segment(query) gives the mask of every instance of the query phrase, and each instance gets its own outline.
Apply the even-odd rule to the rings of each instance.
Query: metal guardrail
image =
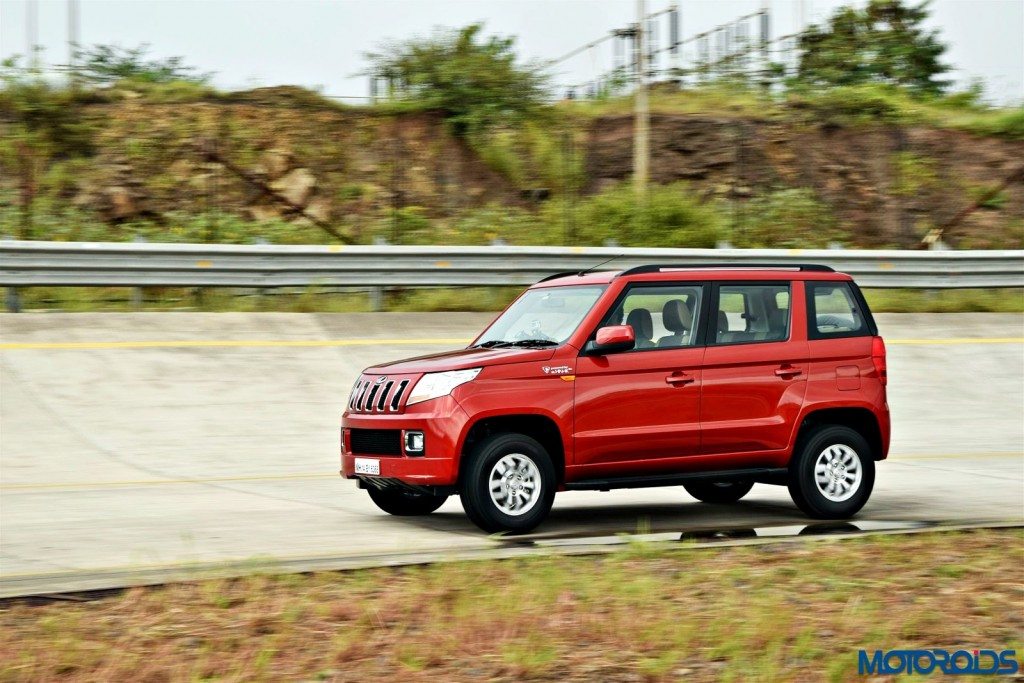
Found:
[[[11,288],[38,286],[157,286],[267,288],[301,286],[337,286],[365,288],[512,285],[525,286],[555,272],[589,269],[617,256],[606,268],[622,269],[648,263],[822,263],[853,276],[862,286],[884,288],[945,288],[1024,287],[1024,251],[775,250],[493,246],[481,247],[397,246],[218,245],[200,244],[45,242],[0,240],[0,286]]]

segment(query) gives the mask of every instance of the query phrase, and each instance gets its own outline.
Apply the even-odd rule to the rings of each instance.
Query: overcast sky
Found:
[[[129,47],[148,42],[155,57],[184,56],[187,63],[215,73],[214,83],[226,90],[287,83],[321,88],[328,95],[366,97],[369,88],[365,78],[357,75],[365,66],[364,53],[389,38],[397,39],[426,34],[435,26],[456,27],[482,20],[488,32],[516,36],[523,59],[553,59],[635,19],[636,0],[79,0],[82,45],[114,43]],[[992,101],[1016,104],[1024,103],[1024,0],[934,0],[930,22],[950,47],[945,60],[954,67],[953,77],[962,85],[980,77]],[[797,27],[801,11],[808,22],[821,22],[840,4],[864,5],[864,0],[769,0],[681,0],[684,37],[703,31],[767,4],[771,11],[773,36],[788,34]],[[38,43],[44,47],[43,62],[60,64],[67,61],[67,0],[61,0],[0,0],[0,58],[27,52],[27,18],[32,1],[38,6]],[[562,64],[556,80],[564,84],[584,82],[612,67],[611,44],[607,44]],[[671,0],[646,0],[649,12],[666,8]]]

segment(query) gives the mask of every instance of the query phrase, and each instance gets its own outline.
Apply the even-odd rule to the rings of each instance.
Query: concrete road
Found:
[[[393,553],[458,551],[487,547],[491,542],[466,520],[456,497],[427,519],[396,519],[379,512],[353,483],[338,478],[338,414],[358,371],[376,361],[442,350],[472,336],[491,316],[475,314],[148,314],[0,314],[0,589],[30,574],[55,590],[68,586],[67,573],[265,557],[342,556],[355,558]],[[867,520],[1024,521],[1024,316],[987,314],[878,315],[889,344],[890,394],[894,431],[891,459],[880,466],[875,494],[859,518]],[[759,485],[741,504],[716,508],[697,503],[680,488],[560,494],[542,537],[805,522],[782,488]]]

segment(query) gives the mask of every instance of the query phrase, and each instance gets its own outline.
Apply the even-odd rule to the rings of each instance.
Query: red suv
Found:
[[[449,496],[457,492],[470,519],[486,531],[528,532],[548,515],[556,491],[678,485],[706,503],[735,503],[757,483],[786,485],[799,509],[816,518],[848,518],[865,505],[873,486],[876,461],[886,458],[890,436],[885,347],[861,292],[849,276],[820,265],[646,266],[617,272],[565,273],[549,277],[526,290],[468,348],[369,367],[357,381],[342,419],[342,476],[355,479],[381,509],[395,515],[423,515],[435,511]]]

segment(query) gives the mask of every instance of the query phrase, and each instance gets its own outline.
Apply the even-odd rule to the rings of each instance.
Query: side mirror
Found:
[[[588,345],[588,352],[595,354],[604,354],[625,351],[633,349],[635,345],[635,333],[631,325],[617,325],[598,328],[595,340]]]

